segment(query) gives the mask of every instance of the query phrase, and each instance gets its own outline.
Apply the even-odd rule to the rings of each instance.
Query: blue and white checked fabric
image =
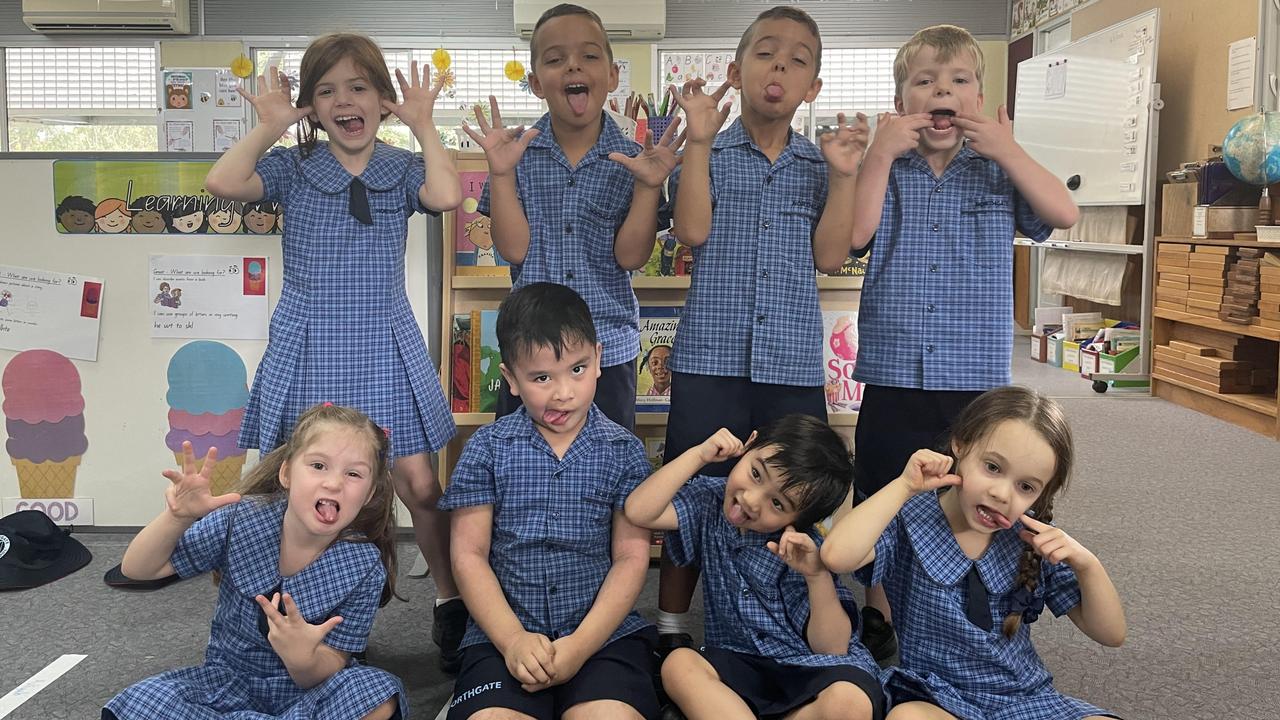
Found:
[[[930,390],[986,390],[1010,383],[1013,305],[1011,275],[1014,229],[1039,242],[1048,237],[1052,228],[1038,218],[999,165],[965,146],[938,179],[920,154],[911,152],[893,161],[881,219],[872,248],[859,306],[859,345],[856,379],[871,384]]]
[[[685,373],[749,378],[756,383],[807,386],[822,386],[822,320],[818,299],[811,239],[827,202],[827,167],[819,149],[806,138],[791,131],[789,144],[773,164],[754,144],[738,119],[715,139],[710,161],[712,224],[706,243],[692,249],[693,269],[691,284],[675,339],[670,368]],[[673,212],[679,179],[679,167],[669,182],[671,198],[663,212],[664,218]]]
[[[283,284],[280,298],[271,320],[268,346],[256,373],[239,438],[239,446],[270,451],[286,441],[298,416],[312,405],[324,402],[356,407],[392,433],[392,456],[401,457],[440,449],[456,431],[452,416],[405,290],[405,249],[408,217],[424,209],[416,196],[426,177],[422,161],[410,153],[378,142],[361,180],[366,185],[374,225],[361,224],[348,211],[348,189],[352,178],[322,142],[305,160],[297,148],[275,149],[258,161],[257,171],[264,184],[264,199],[282,203],[286,220],[283,238]]]
[[[612,564],[612,513],[622,510],[627,496],[652,472],[640,440],[592,406],[586,423],[562,459],[558,459],[523,408],[481,428],[468,440],[439,506],[443,511],[488,504],[494,507],[489,561],[510,606],[525,629],[555,640],[573,633],[591,608]],[[609,638],[609,643],[649,625],[634,609]],[[490,641],[472,619],[462,642],[462,647]]]
[[[516,169],[518,195],[530,228],[529,248],[523,264],[513,267],[513,288],[517,289],[533,282],[550,282],[570,286],[584,299],[591,311],[602,350],[602,367],[611,367],[634,359],[639,352],[638,303],[631,285],[630,273],[618,265],[614,251],[615,239],[630,210],[635,177],[624,167],[607,157],[614,151],[634,157],[642,150],[640,145],[624,136],[606,112],[598,141],[576,165],[572,167],[553,134],[549,113],[545,115],[532,127],[541,131],[525,151]],[[488,216],[490,210],[489,186],[486,181],[477,211]]]
[[[860,614],[850,591],[832,575],[838,594],[853,626],[847,655],[818,654],[812,651],[805,636],[811,608],[805,578],[766,548],[766,543],[779,537],[741,530],[731,525],[722,513],[727,478],[697,475],[673,499],[680,530],[667,534],[667,549],[676,565],[701,564],[703,579],[706,646],[769,658],[786,665],[818,667],[850,664],[876,676],[880,668],[859,641]],[[822,538],[814,531],[811,535],[820,548]]]
[[[892,609],[900,648],[900,664],[880,676],[892,703],[920,697],[932,701],[957,717],[1011,720],[1044,720],[1106,715],[1103,710],[1058,692],[1052,685],[1052,677],[1033,647],[1029,624],[1024,623],[1012,638],[1005,638],[1000,625],[1011,609],[1023,543],[1017,536],[1021,523],[995,534],[988,549],[977,561],[969,560],[957,543],[935,493],[924,493],[908,501],[875,544],[876,560],[856,575],[866,585],[883,584]],[[1041,581],[1035,593],[1056,616],[1064,615],[1082,601],[1075,573],[1065,564],[1052,565],[1042,560]],[[966,618],[967,590],[966,575],[975,564],[987,591],[994,627],[986,632]]]
[[[251,497],[213,512],[186,530],[170,560],[181,577],[190,577],[214,570],[223,572],[204,665],[159,674],[127,688],[106,705],[121,720],[159,717],[196,720],[254,712],[254,717],[341,720],[362,716],[395,695],[403,715],[407,717],[407,703],[401,682],[390,673],[353,662],[314,689],[303,690],[295,684],[259,626],[260,609],[253,597],[279,589],[292,595],[306,621],[318,624],[337,614],[344,618],[323,641],[332,648],[349,653],[364,650],[386,577],[377,548],[370,543],[339,540],[303,570],[291,577],[281,577],[278,570],[284,499]]]

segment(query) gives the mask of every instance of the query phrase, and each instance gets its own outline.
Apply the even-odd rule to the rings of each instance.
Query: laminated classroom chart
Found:
[[[251,339],[267,339],[268,327],[267,263],[266,257],[187,255],[154,255],[150,256],[148,287],[151,311],[151,336],[159,338]]]
[[[81,360],[96,361],[104,280],[100,278],[39,269],[0,265],[0,348],[17,351],[36,349],[53,350],[67,357]]]

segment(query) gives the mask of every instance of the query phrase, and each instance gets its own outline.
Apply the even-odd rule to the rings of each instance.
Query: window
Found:
[[[508,80],[504,74],[505,63],[517,59],[528,69],[528,51],[526,46],[506,49],[448,49],[452,60],[451,68],[455,76],[455,85],[442,93],[436,104],[434,119],[446,147],[457,147],[457,128],[465,118],[474,125],[473,106],[479,102],[488,112],[488,96],[495,95],[506,125],[533,124],[545,111],[545,103],[523,88],[520,83]],[[284,49],[256,48],[255,53],[255,72],[264,73],[272,64],[279,67],[296,82],[304,49]],[[383,50],[393,82],[399,88],[394,73],[398,68],[408,77],[411,60],[417,60],[420,67],[431,66],[431,56],[435,48]],[[417,149],[407,128],[393,116],[381,126],[378,137],[385,142],[401,147]],[[282,139],[282,144],[291,144],[297,140],[290,134]]]
[[[8,148],[14,152],[110,151],[157,151],[158,143],[155,121],[157,76],[155,47],[13,47],[5,49]]]

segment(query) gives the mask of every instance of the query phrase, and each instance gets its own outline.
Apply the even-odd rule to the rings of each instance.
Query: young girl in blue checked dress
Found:
[[[448,517],[435,508],[441,492],[427,458],[456,432],[452,417],[405,291],[405,250],[408,218],[415,212],[449,210],[460,204],[461,188],[456,170],[442,145],[432,115],[443,78],[430,83],[430,68],[412,65],[408,79],[397,69],[400,104],[380,49],[366,36],[336,33],[313,40],[301,60],[297,105],[290,100],[291,81],[274,67],[260,77],[257,96],[241,91],[258,113],[258,125],[218,160],[206,178],[207,190],[220,198],[248,202],[264,200],[281,203],[283,224],[283,286],[271,323],[268,346],[256,373],[239,438],[239,446],[269,451],[284,441],[298,416],[313,404],[328,401],[358,408],[392,433],[393,476],[397,492],[411,513],[417,540],[438,586],[435,637],[445,666],[453,664],[467,615],[456,588],[449,565]],[[424,159],[375,140],[381,123],[393,113],[415,134]],[[299,127],[299,145],[289,148],[271,148],[296,123]],[[316,139],[321,130],[329,140]]]
[[[244,494],[210,495],[210,473],[218,452],[212,447],[198,472],[190,443],[185,443],[183,468],[162,473],[173,483],[165,491],[166,508],[133,539],[121,564],[127,577],[146,580],[175,574],[188,577],[212,571],[218,581],[218,598],[204,664],[150,677],[122,691],[103,708],[103,719],[241,717],[321,720],[382,719],[408,716],[401,682],[388,672],[353,662],[350,654],[364,650],[379,601],[393,593],[396,574],[394,534],[394,493],[388,467],[390,439],[365,414],[350,408],[322,404],[302,415],[288,443],[266,455],[244,480]]]
[[[967,720],[1053,720],[1114,717],[1093,705],[1058,692],[1031,642],[1029,627],[1046,607],[1057,616],[1065,614],[1095,642],[1118,647],[1126,636],[1126,623],[1119,596],[1099,558],[1052,522],[1054,500],[1067,483],[1073,456],[1071,432],[1059,405],[1030,389],[1010,386],[985,392],[963,411],[953,426],[949,456],[923,449],[914,453],[900,477],[857,506],[838,523],[820,550],[823,561],[835,572],[859,569],[858,578],[867,585],[884,583],[900,638],[901,665],[881,675],[891,704],[890,720],[961,718]]]

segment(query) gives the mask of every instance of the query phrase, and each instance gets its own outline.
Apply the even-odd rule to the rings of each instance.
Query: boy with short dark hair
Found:
[[[667,535],[672,558],[679,564],[700,563],[704,572],[705,647],[699,652],[689,648],[674,649],[662,665],[663,688],[690,720],[748,717],[839,717],[864,720],[883,717],[884,701],[875,661],[857,639],[857,608],[850,593],[820,561],[821,536],[813,526],[842,504],[852,484],[853,465],[842,438],[825,423],[806,415],[793,413],[752,433],[745,445],[725,428],[655,471],[626,501],[626,517],[639,526],[679,532]],[[738,459],[726,478],[697,474],[706,464]]]
[[[658,227],[657,214],[664,182],[676,163],[677,123],[643,147],[625,136],[602,107],[619,82],[611,46],[598,14],[576,5],[562,4],[548,9],[536,23],[531,42],[530,87],[535,95],[546,100],[549,110],[530,130],[504,128],[496,100],[490,97],[492,126],[476,108],[479,131],[463,128],[485,151],[490,173],[479,203],[479,212],[492,218],[491,233],[499,254],[513,265],[513,287],[517,289],[534,282],[553,282],[571,287],[586,300],[603,344],[602,370],[596,403],[609,418],[629,429],[634,428],[636,360],[639,349],[639,310],[628,272],[644,265],[651,255]],[[505,382],[499,392],[497,415],[503,416],[519,406]]]
[[[874,240],[859,308],[859,352],[855,378],[866,383],[855,438],[858,493],[868,497],[896,477],[916,448],[935,447],[963,408],[985,390],[1009,384],[1012,335],[1012,243],[1015,227],[1037,242],[1046,239],[1054,227],[1071,227],[1079,213],[1065,186],[1017,145],[1004,107],[995,121],[981,114],[984,64],[981,48],[967,30],[946,24],[923,29],[899,50],[894,66],[897,114],[882,114],[860,171],[854,205],[854,249],[862,249]],[[890,657],[896,648],[890,629],[875,617],[869,617],[867,643],[878,658]],[[871,589],[866,601],[888,613],[881,589]]]
[[[665,458],[673,460],[723,426],[740,437],[778,417],[796,412],[827,419],[822,369],[822,322],[815,271],[834,272],[850,253],[854,181],[868,132],[865,117],[848,126],[840,114],[838,131],[822,135],[820,149],[790,127],[799,104],[814,101],[820,90],[821,39],[812,17],[795,6],[778,6],[762,12],[742,36],[725,84],[708,96],[701,80],[689,81],[674,97],[687,116],[683,159],[669,186],[674,203],[674,232],[680,242],[692,248],[694,267],[669,366],[673,373]],[[660,652],[689,643],[687,612],[696,580],[696,569],[676,570],[664,553],[659,595]],[[742,116],[721,133],[729,108],[718,106],[731,85],[741,97]],[[727,464],[704,470],[709,475],[727,475]]]
[[[655,718],[659,711],[651,674],[651,658],[657,632],[633,610],[648,568],[650,532],[629,522],[622,512],[626,497],[651,471],[641,441],[593,406],[601,351],[587,305],[571,288],[551,283],[534,283],[514,291],[501,304],[496,327],[504,376],[523,404],[519,410],[479,429],[466,444],[440,506],[451,511],[452,561],[457,582],[471,615],[449,718],[461,720],[486,709],[502,708],[538,720],[566,717]]]

